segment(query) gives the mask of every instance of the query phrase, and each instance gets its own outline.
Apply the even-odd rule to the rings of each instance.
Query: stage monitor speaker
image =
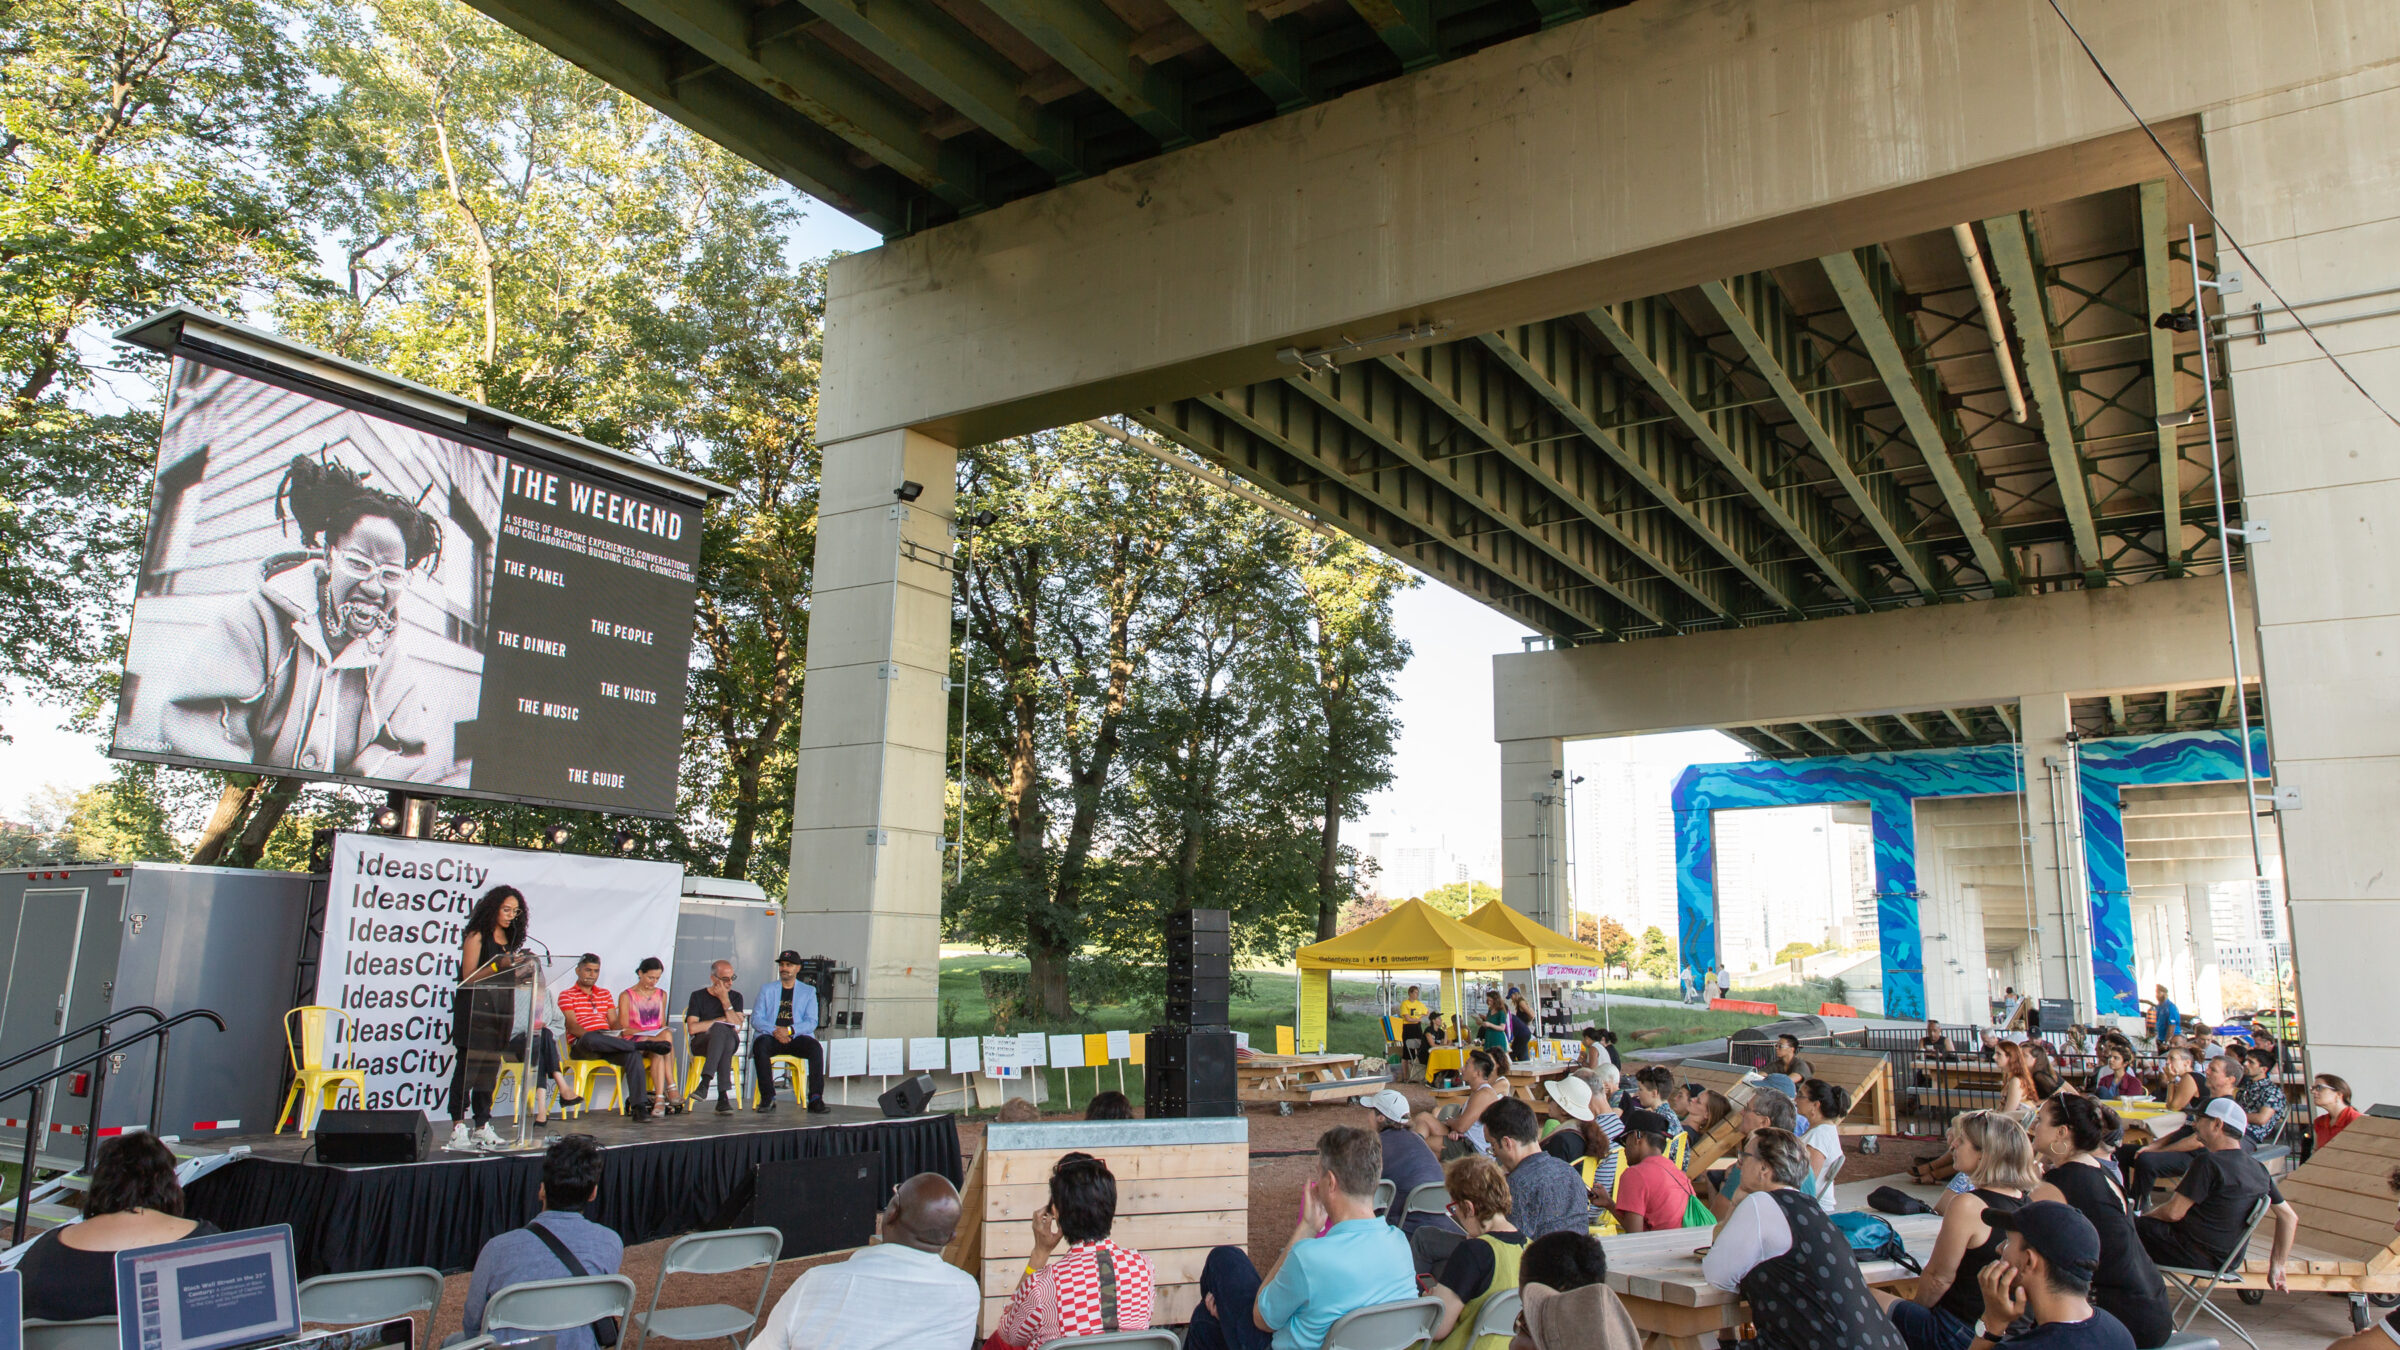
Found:
[[[882,1206],[882,1164],[880,1151],[760,1163],[738,1184],[712,1228],[773,1226],[783,1233],[782,1259],[866,1246],[873,1235],[877,1215]]]
[[[878,1102],[885,1118],[909,1118],[925,1114],[925,1108],[936,1093],[936,1085],[930,1075],[919,1074],[902,1080],[889,1090],[879,1095]]]
[[[433,1132],[424,1110],[344,1110],[328,1109],[319,1114],[315,1128],[316,1160],[329,1165],[380,1165],[421,1162],[431,1157]]]

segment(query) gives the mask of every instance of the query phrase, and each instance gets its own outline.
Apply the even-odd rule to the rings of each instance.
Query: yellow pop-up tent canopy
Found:
[[[1503,941],[1521,944],[1531,949],[1535,964],[1598,967],[1603,963],[1603,955],[1596,947],[1571,938],[1539,924],[1501,902],[1492,901],[1476,909],[1461,924]]]
[[[1322,1051],[1332,969],[1360,969],[1440,972],[1443,1011],[1455,1014],[1463,1009],[1459,971],[1527,969],[1534,961],[1534,951],[1525,943],[1471,927],[1416,899],[1397,904],[1388,914],[1345,934],[1301,948],[1295,955],[1300,972],[1295,1039],[1300,1048]]]

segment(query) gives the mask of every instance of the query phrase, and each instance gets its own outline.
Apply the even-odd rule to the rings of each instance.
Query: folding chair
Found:
[[[2241,1232],[2226,1258],[2214,1269],[2182,1268],[2160,1265],[2161,1276],[2182,1290],[2175,1312],[2175,1331],[2184,1332],[2200,1311],[2206,1311],[2253,1350],[2259,1350],[2258,1345],[2240,1325],[2210,1301],[2210,1296],[2219,1284],[2229,1279],[2238,1279],[2252,1239],[2271,1208],[2272,1196],[2262,1196],[2252,1207]]]
[[[321,1326],[354,1326],[388,1321],[438,1308],[443,1294],[443,1275],[428,1266],[321,1275],[299,1285],[299,1313],[302,1323]]]
[[[1391,1205],[1397,1197],[1396,1183],[1387,1177],[1378,1181],[1374,1194],[1373,1203],[1374,1213],[1379,1217],[1386,1215]]]
[[[1120,1331],[1081,1337],[1062,1337],[1043,1343],[1037,1350],[1180,1350],[1181,1339],[1174,1331],[1160,1327],[1146,1330]]]
[[[1322,1343],[1322,1350],[1410,1350],[1430,1343],[1443,1305],[1438,1298],[1422,1297],[1358,1309],[1339,1318],[1328,1331]]]
[[[757,1324],[782,1244],[782,1232],[773,1226],[690,1233],[675,1239],[664,1254],[648,1311],[632,1319],[640,1334],[628,1350],[641,1350],[653,1335],[680,1342],[722,1338],[740,1350],[739,1336]],[[670,1277],[675,1274],[722,1275],[762,1266],[764,1271],[752,1310],[746,1314],[732,1304],[710,1304],[659,1309],[658,1302]]]
[[[635,1287],[628,1277],[614,1273],[518,1283],[499,1290],[487,1303],[482,1324],[487,1331],[509,1329],[537,1332],[554,1332],[578,1328],[607,1317],[627,1318],[634,1304]]]
[[[1403,1202],[1403,1220],[1419,1214],[1426,1214],[1438,1218],[1447,1218],[1450,1198],[1443,1183],[1424,1183],[1412,1188]]]
[[[27,1318],[22,1323],[22,1350],[115,1350],[119,1343],[118,1319],[112,1316],[72,1321],[49,1321]]]
[[[1480,1306],[1469,1344],[1487,1335],[1513,1337],[1517,1320],[1522,1308],[1521,1292],[1518,1287],[1490,1292]]]

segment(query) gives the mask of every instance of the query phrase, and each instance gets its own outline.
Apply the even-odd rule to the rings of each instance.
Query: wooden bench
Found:
[[[1852,1107],[1839,1126],[1845,1136],[1890,1135],[1897,1132],[1897,1109],[1889,1060],[1879,1052],[1810,1047],[1802,1052],[1820,1079],[1851,1091]],[[1725,1093],[1753,1070],[1724,1061],[1686,1060],[1675,1070],[1679,1078]]]
[[[996,1327],[1032,1250],[1032,1216],[1047,1203],[1050,1172],[1063,1153],[1080,1150],[1104,1159],[1116,1181],[1118,1204],[1112,1237],[1143,1253],[1151,1264],[1155,1286],[1152,1326],[1186,1323],[1199,1299],[1198,1277],[1209,1250],[1220,1245],[1247,1246],[1249,1206],[1248,1128],[1243,1117],[991,1125],[961,1189],[962,1224],[943,1258],[979,1280],[984,1298],[980,1334],[988,1336]]]
[[[2400,1200],[2389,1185],[2394,1168],[2400,1166],[2400,1118],[2364,1114],[2277,1184],[2300,1215],[2300,1229],[2286,1272],[2290,1290],[2363,1294],[2400,1294],[2400,1234],[2394,1231],[2395,1206]],[[2223,1288],[2266,1289],[2272,1234],[2271,1220],[2254,1239],[2239,1280],[2227,1280]]]

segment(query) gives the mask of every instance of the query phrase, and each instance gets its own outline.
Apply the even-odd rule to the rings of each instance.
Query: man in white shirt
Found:
[[[747,1350],[902,1350],[913,1347],[964,1348],[975,1342],[982,1296],[976,1279],[943,1261],[941,1254],[955,1234],[961,1212],[958,1192],[945,1177],[923,1172],[902,1184],[876,1222],[876,1243],[845,1260],[802,1273],[775,1306]]]

